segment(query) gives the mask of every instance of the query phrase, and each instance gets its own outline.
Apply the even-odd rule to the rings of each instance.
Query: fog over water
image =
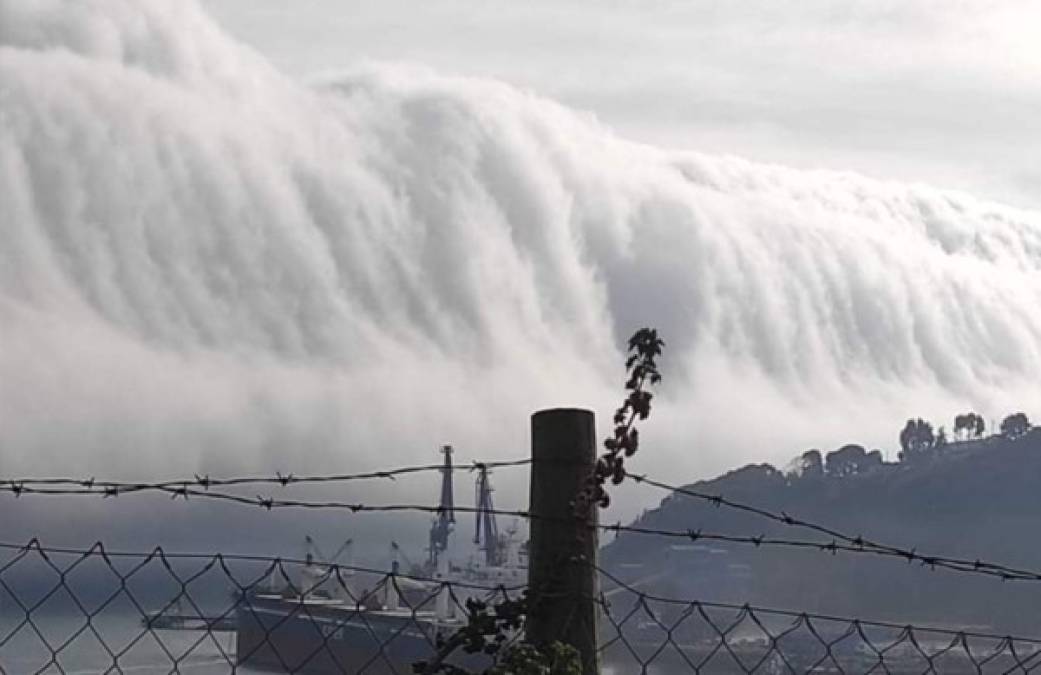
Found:
[[[515,458],[527,453],[527,415],[541,406],[580,405],[597,409],[603,427],[621,394],[623,340],[639,325],[655,325],[668,342],[660,401],[646,427],[639,467],[681,482],[749,461],[784,461],[807,447],[857,441],[892,451],[901,422],[911,414],[944,420],[972,405],[988,418],[1041,408],[1041,215],[926,186],[873,181],[850,173],[805,171],[631,143],[593,118],[502,82],[468,79],[413,67],[369,65],[304,85],[221,31],[193,1],[118,0],[75,3],[0,1],[0,461],[6,474],[61,473],[121,477],[233,472],[342,471],[437,460],[436,446],[452,441],[465,459]],[[503,501],[518,503],[524,487],[504,485]],[[630,506],[655,500],[628,495]]]

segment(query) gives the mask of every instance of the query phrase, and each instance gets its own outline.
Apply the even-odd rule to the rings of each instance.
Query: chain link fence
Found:
[[[494,601],[518,595],[522,589],[456,578],[449,582],[434,577],[304,561],[245,556],[171,554],[158,549],[150,553],[107,552],[100,544],[86,550],[54,549],[33,542],[24,547],[5,546],[0,555],[0,673],[217,673],[258,671],[296,673],[412,673],[412,664],[430,657],[446,638],[467,623],[467,600]],[[487,657],[459,652],[448,660],[478,672],[491,664]]]
[[[520,596],[523,585],[506,586],[489,579],[468,579],[465,570],[452,570],[451,580],[417,571],[396,573],[353,566],[249,556],[174,554],[159,549],[146,553],[109,552],[99,544],[84,550],[48,548],[35,541],[23,546],[0,545],[0,673],[26,673],[412,673],[414,663],[431,658],[467,621],[467,600],[494,602]],[[584,599],[600,606],[600,657],[604,674],[741,673],[1026,673],[1041,668],[1041,640],[968,631],[913,626],[653,596],[626,585],[602,570],[600,597]],[[447,661],[478,673],[493,665],[490,656],[457,650]]]
[[[599,649],[612,672],[663,675],[673,673],[759,673],[763,675],[805,673],[853,674],[872,673],[915,674],[1026,673],[1041,669],[1041,640],[935,627],[916,626],[735,605],[657,597],[629,587],[615,585],[599,599],[604,626]]]

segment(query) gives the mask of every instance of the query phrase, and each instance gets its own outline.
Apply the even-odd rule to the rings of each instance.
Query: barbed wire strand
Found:
[[[0,486],[6,491],[17,494],[38,486],[72,486],[90,490],[97,489],[101,490],[110,489],[121,493],[152,490],[175,490],[189,486],[205,489],[212,487],[251,485],[280,485],[284,487],[298,484],[337,483],[376,479],[390,479],[409,474],[441,471],[445,469],[444,464],[423,464],[354,473],[303,475],[278,472],[273,476],[250,476],[218,477],[197,474],[190,478],[154,481],[123,481],[88,478],[56,477],[16,477],[0,478]],[[453,470],[472,470],[516,467],[530,465],[533,460],[527,458],[523,459],[484,462],[475,460],[468,464],[454,465]]]
[[[870,553],[876,555],[903,559],[933,568],[943,568],[959,572],[969,572],[993,576],[1007,581],[1018,580],[1041,581],[1041,572],[988,561],[978,558],[972,559],[921,553],[917,549],[882,543],[859,535],[853,535],[810,521],[795,517],[783,511],[774,511],[727,498],[718,494],[712,494],[674,485],[639,474],[626,474],[634,481],[703,501],[717,507],[723,507],[755,515],[788,527],[806,529],[830,538],[829,542],[815,544],[830,552]],[[758,545],[768,543],[799,547],[806,545],[797,541],[759,537],[738,537],[739,541],[731,542]],[[647,534],[661,534],[665,536],[680,536],[678,532],[642,528]],[[698,532],[690,531],[692,538],[696,538]]]
[[[853,536],[813,523],[795,518],[783,512],[777,513],[715,495],[672,486],[645,476],[632,476],[633,480],[702,500],[717,506],[755,514],[781,524],[809,529],[832,538],[826,541],[713,532],[692,528],[681,530],[617,524],[589,524],[600,530],[617,534],[627,533],[693,541],[712,541],[760,548],[769,547],[810,550],[831,554],[845,553],[897,559],[929,568],[990,577],[1005,581],[1022,581],[1041,582],[1041,572],[1014,567],[981,559],[965,559],[919,552],[916,548],[908,548],[879,543],[859,536]],[[0,492],[6,492],[20,498],[26,496],[92,496],[112,498],[122,495],[153,492],[165,494],[172,498],[214,500],[264,509],[345,510],[354,513],[382,513],[413,512],[440,514],[446,510],[441,506],[415,503],[371,504],[334,500],[320,501],[278,498],[260,495],[253,497],[178,484],[174,487],[159,483],[134,484],[134,489],[123,491],[117,486],[103,487],[98,484],[91,487],[33,487],[17,484],[0,484]],[[454,506],[453,511],[461,513],[484,513],[524,519],[568,520],[546,515],[536,515],[521,509],[488,509],[466,506]]]
[[[0,479],[0,490],[18,497],[29,494],[58,496],[97,495],[108,497],[144,492],[162,492],[173,498],[199,497],[265,508],[344,509],[356,512],[420,511],[430,513],[440,513],[440,507],[412,504],[386,505],[379,506],[339,501],[315,502],[258,496],[254,497],[212,491],[210,487],[250,485],[280,485],[284,487],[297,484],[336,483],[375,479],[393,479],[401,475],[444,470],[444,464],[426,464],[348,474],[302,475],[278,473],[274,476],[245,476],[222,478],[196,475],[192,478],[151,482],[135,482],[78,478],[16,478]],[[806,529],[830,538],[830,542],[817,542],[759,536],[742,536],[701,532],[691,529],[680,531],[633,526],[601,526],[604,530],[693,539],[700,539],[754,546],[779,546],[822,549],[828,552],[868,553],[902,559],[932,567],[941,567],[960,572],[973,572],[1008,580],[1041,581],[1041,572],[975,559],[918,553],[917,549],[886,544],[858,535],[854,536],[817,523],[713,494],[670,484],[645,475],[627,472],[627,476],[636,482],[704,501],[712,505],[749,513],[786,526]],[[469,469],[529,466],[533,460],[527,458],[492,462],[471,462]],[[502,510],[501,515],[530,518],[529,512]],[[472,508],[459,506],[454,510],[472,513]]]

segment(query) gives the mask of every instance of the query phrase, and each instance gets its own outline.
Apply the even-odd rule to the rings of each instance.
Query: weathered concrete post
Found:
[[[552,409],[536,412],[531,419],[532,464],[530,490],[529,586],[532,601],[526,627],[528,640],[538,646],[546,645],[558,640],[576,648],[581,654],[583,675],[599,675],[597,647],[597,609],[598,583],[595,568],[598,545],[597,529],[589,525],[597,523],[597,508],[595,502],[581,513],[575,511],[575,501],[594,468],[596,450],[594,413],[581,409]]]

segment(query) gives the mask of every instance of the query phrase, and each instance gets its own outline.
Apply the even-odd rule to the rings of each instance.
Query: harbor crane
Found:
[[[447,550],[450,535],[456,523],[454,505],[453,483],[452,479],[453,469],[452,459],[453,449],[451,445],[444,445],[441,450],[444,455],[444,464],[439,470],[442,475],[442,482],[440,500],[437,514],[433,520],[429,534],[429,541],[427,570],[431,572],[437,569],[440,555]]]
[[[493,489],[490,484],[488,468],[482,464],[477,470],[479,471],[475,486],[475,526],[473,542],[485,553],[485,564],[489,567],[498,567],[505,564],[503,540],[498,528],[492,495]]]

